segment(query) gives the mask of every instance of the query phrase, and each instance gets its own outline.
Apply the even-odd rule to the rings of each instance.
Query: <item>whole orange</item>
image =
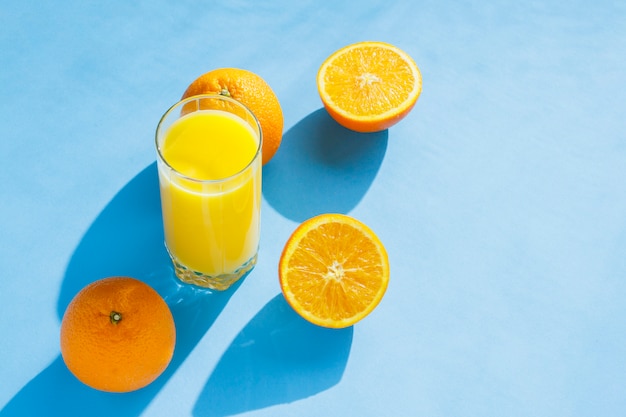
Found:
[[[109,277],[94,282],[86,286],[75,296],[66,309],[61,323],[60,340],[62,356],[69,370],[83,383],[98,390],[113,392],[128,392],[142,388],[154,381],[166,368],[172,359],[176,336],[175,324],[170,309],[158,293],[146,283],[130,277]]]
[[[250,71],[236,68],[220,68],[208,72],[200,76],[189,85],[182,97],[183,99],[192,96],[202,94],[219,94],[231,97],[243,103],[255,116],[259,122],[262,132],[262,160],[263,166],[271,160],[281,144],[282,139],[284,119],[281,107],[277,97],[267,82],[260,76]]]

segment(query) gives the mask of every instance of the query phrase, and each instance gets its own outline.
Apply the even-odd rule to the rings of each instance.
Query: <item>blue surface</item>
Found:
[[[5,0],[0,7],[0,114],[4,125],[0,149],[0,259],[2,270],[0,289],[0,417],[36,415],[83,416],[348,416],[624,416],[626,402],[626,3],[617,1],[473,1],[249,2],[245,1],[191,2],[28,2]],[[246,68],[263,76],[279,96],[285,115],[284,143],[264,171],[261,251],[258,266],[235,288],[224,293],[197,292],[175,284],[162,242],[153,135],[159,117],[199,74],[225,65]],[[132,275],[149,283],[168,299],[176,320],[179,340],[171,366],[153,385],[134,393],[118,395],[95,392],[75,380],[59,357],[60,316],[74,294],[88,282],[110,275]],[[348,213],[373,228],[389,250],[392,274],[389,289],[378,308],[355,327],[337,331],[319,328],[300,319],[283,300],[277,280],[277,262],[284,243],[297,224],[312,215],[329,211]],[[369,135],[354,134],[336,125],[322,108],[314,80],[322,60],[340,47],[361,40],[385,40],[407,51],[423,70],[423,94],[409,117],[387,131]]]

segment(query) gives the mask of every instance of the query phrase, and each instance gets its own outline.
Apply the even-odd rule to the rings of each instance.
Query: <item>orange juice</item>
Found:
[[[260,225],[261,179],[260,134],[248,123],[238,116],[222,110],[200,110],[185,115],[174,121],[163,133],[164,137],[159,147],[159,173],[163,220],[166,244],[177,270],[177,275],[184,281],[219,289],[224,289],[205,281],[221,277],[228,281],[237,279],[255,264],[258,247]]]

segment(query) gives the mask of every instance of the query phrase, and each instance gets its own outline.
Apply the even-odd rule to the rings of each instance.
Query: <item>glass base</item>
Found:
[[[174,257],[170,254],[175,270],[175,273],[178,279],[185,283],[220,291],[226,290],[250,271],[253,269],[257,261],[257,254],[256,254],[239,268],[231,273],[216,275],[209,275],[192,270],[183,265]]]

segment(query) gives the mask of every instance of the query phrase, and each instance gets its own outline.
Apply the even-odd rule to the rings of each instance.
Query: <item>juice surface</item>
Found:
[[[226,178],[242,170],[253,158],[258,146],[258,141],[252,129],[239,117],[226,112],[215,110],[205,110],[192,113],[183,117],[173,124],[168,131],[162,150],[163,157],[173,168],[186,176],[201,180],[214,180]]]
[[[258,249],[259,231],[259,211],[261,195],[261,154],[250,164],[258,149],[260,140],[250,126],[237,116],[218,110],[204,110],[189,114],[174,122],[166,133],[161,152],[168,164],[186,177],[214,181],[202,182],[194,181],[178,176],[160,162],[159,167],[164,228],[167,247],[173,257],[187,268],[210,276],[231,273],[255,255]]]

